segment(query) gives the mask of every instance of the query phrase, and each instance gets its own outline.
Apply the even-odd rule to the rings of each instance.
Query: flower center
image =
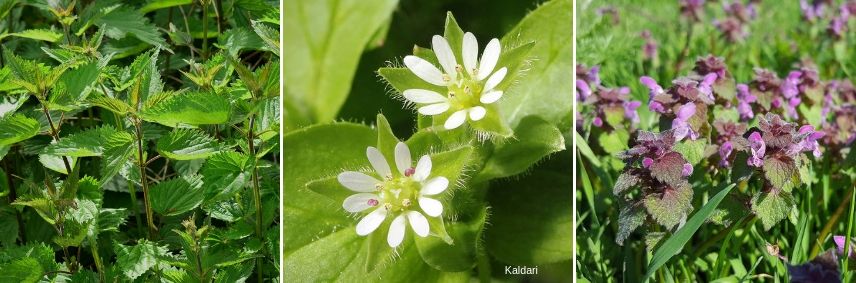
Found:
[[[460,65],[457,66],[458,72],[458,76],[454,83],[448,85],[448,96],[451,107],[455,111],[481,105],[480,100],[483,89],[483,83],[470,76]]]
[[[417,200],[421,188],[421,184],[410,177],[415,173],[415,168],[410,168],[405,171],[405,177],[395,177],[385,180],[379,187],[379,199],[374,205],[369,201],[372,206],[382,204],[389,212],[401,212],[409,209]]]

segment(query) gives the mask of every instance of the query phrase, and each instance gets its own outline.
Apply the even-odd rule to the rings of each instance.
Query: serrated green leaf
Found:
[[[26,257],[4,264],[0,265],[0,280],[7,282],[38,282],[41,278],[44,272],[44,270],[35,259]]]
[[[134,138],[130,133],[124,132],[117,132],[117,133],[107,138],[104,145],[104,150],[102,154],[103,158],[101,166],[101,178],[100,178],[102,185],[108,181],[119,172],[120,169],[128,162],[135,150],[133,142]]]
[[[216,140],[203,131],[196,129],[176,129],[157,140],[157,151],[163,156],[171,159],[180,160],[204,159],[223,150],[223,146]]]
[[[777,189],[789,192],[795,187],[799,185],[798,169],[796,167],[793,160],[788,157],[780,157],[770,156],[765,158],[763,168],[766,179]]]
[[[29,29],[22,31],[13,33],[5,34],[0,36],[0,40],[6,37],[11,36],[31,39],[50,42],[52,43],[56,42],[62,38],[62,34],[54,31],[43,29]]]
[[[202,174],[205,186],[205,202],[215,201],[230,197],[235,193],[244,188],[250,180],[252,174],[251,169],[253,165],[249,157],[241,153],[230,151],[226,151],[215,154],[208,159],[202,169]]]
[[[674,145],[673,150],[681,154],[691,165],[697,165],[703,160],[705,151],[705,147],[707,146],[707,139],[698,139],[696,140],[686,140],[678,143]]]
[[[669,229],[670,229],[683,222],[692,210],[692,203],[693,191],[690,185],[686,181],[682,181],[669,187],[663,188],[662,193],[647,195],[643,201],[646,209],[655,221]]]
[[[63,156],[44,154],[40,154],[38,157],[39,162],[46,168],[62,174],[68,175],[69,173],[65,164],[64,158]],[[69,164],[68,164],[72,169],[76,165],[77,159],[76,157],[65,157]]]
[[[191,92],[184,94],[177,94],[165,99],[161,102],[143,110],[141,116],[144,120],[161,124],[166,126],[175,127],[182,125],[197,125],[220,124],[229,121],[231,111],[230,102],[223,96],[215,94],[199,92]]]
[[[767,193],[758,193],[752,200],[752,211],[761,221],[765,230],[769,230],[780,221],[788,217],[789,213],[793,210],[797,209],[793,197],[789,192],[781,191],[772,191]]]
[[[615,242],[620,245],[629,237],[632,232],[642,225],[647,217],[644,207],[640,205],[633,204],[622,207],[619,213],[618,220],[619,231],[617,232]]]
[[[150,199],[153,210],[159,214],[165,216],[173,216],[185,213],[195,208],[201,204],[204,197],[202,184],[202,179],[197,176],[176,178],[161,182],[149,189]]]
[[[18,114],[13,114],[13,115],[0,118],[0,146],[8,146],[30,138],[38,134],[41,126],[37,120]]]
[[[256,34],[263,40],[267,47],[266,51],[270,51],[277,56],[280,56],[280,34],[278,30],[272,28],[267,26],[261,22],[253,21],[252,26]]]
[[[127,246],[116,243],[113,246],[117,256],[116,261],[116,265],[122,270],[122,274],[132,280],[137,278],[145,273],[159,262],[157,258],[167,254],[167,249],[147,240],[140,240],[135,246]]]
[[[139,12],[135,11],[129,7],[121,7],[109,13],[96,19],[94,24],[100,26],[105,26],[106,31],[105,35],[110,38],[117,39],[123,39],[129,34],[144,42],[158,47],[162,49],[169,50],[169,46],[161,35],[157,27],[151,23]]]
[[[117,130],[110,125],[101,127],[89,129],[76,133],[61,138],[59,142],[54,143],[46,147],[42,152],[44,154],[60,156],[80,157],[95,156],[100,156],[104,153],[105,140],[113,135],[117,134]]]

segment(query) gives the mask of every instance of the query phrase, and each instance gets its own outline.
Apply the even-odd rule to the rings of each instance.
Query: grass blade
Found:
[[[654,254],[643,280],[647,280],[657,270],[661,267],[672,257],[681,251],[684,246],[712,213],[714,210],[736,184],[731,184],[717,194],[686,222],[686,224],[670,237],[664,243]]]

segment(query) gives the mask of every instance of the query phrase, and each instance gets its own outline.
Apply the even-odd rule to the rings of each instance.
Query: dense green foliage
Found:
[[[856,136],[852,71],[856,66],[856,23],[853,18],[854,1],[612,1],[578,1],[577,42],[577,91],[596,97],[577,102],[576,138],[578,154],[577,227],[577,278],[583,282],[634,282],[647,279],[656,282],[743,282],[747,281],[802,282],[810,268],[817,272],[807,277],[820,282],[852,282],[854,255],[845,253],[856,220],[853,199],[856,157],[852,147]],[[591,76],[590,68],[599,65],[599,76]],[[638,113],[638,120],[624,119],[630,113]]]
[[[285,106],[284,147],[284,272],[286,280],[316,282],[469,282],[473,280],[570,280],[572,227],[570,162],[571,125],[572,0],[546,1],[537,6],[523,1],[344,1],[286,1],[284,11],[284,76]],[[494,36],[501,47],[496,65],[481,69],[498,78],[496,84],[474,79],[476,71],[468,67],[467,50],[462,45],[472,33],[478,39],[478,54]],[[430,82],[413,71],[414,61],[450,72],[457,65],[457,73],[445,79],[458,83]],[[424,100],[450,104],[443,113],[425,114]],[[506,269],[519,266],[540,267],[537,275],[508,274]],[[490,90],[503,92],[498,100],[484,99]],[[383,215],[373,227],[366,229],[373,216]],[[411,202],[410,193],[420,193],[419,203]],[[429,172],[428,181],[420,183],[422,172]],[[418,99],[418,93],[429,93],[430,99]],[[431,192],[438,183],[441,193]],[[447,41],[449,48],[438,48]]]
[[[280,114],[279,11],[277,1],[247,0],[34,1],[0,0],[0,65],[0,282],[198,282],[277,281],[279,276],[279,142]]]

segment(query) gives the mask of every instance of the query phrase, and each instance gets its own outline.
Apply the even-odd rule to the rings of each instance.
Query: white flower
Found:
[[[409,101],[422,105],[417,111],[423,115],[436,115],[445,113],[451,109],[454,113],[450,115],[443,125],[447,129],[454,129],[462,125],[468,117],[473,121],[478,121],[485,117],[487,110],[483,105],[494,103],[502,97],[503,91],[494,89],[500,84],[507,74],[507,68],[503,67],[494,72],[501,50],[500,41],[494,37],[486,46],[480,60],[478,60],[478,42],[472,33],[468,32],[463,36],[462,51],[463,67],[458,63],[448,42],[443,36],[435,35],[432,39],[432,48],[442,68],[442,71],[424,59],[412,55],[404,57],[404,64],[417,76],[423,80],[434,85],[448,88],[448,94],[444,95],[431,90],[421,89],[410,89],[403,91],[403,96]]]
[[[356,228],[357,235],[363,236],[373,233],[388,217],[394,217],[391,223],[387,237],[387,241],[391,248],[397,247],[404,239],[406,224],[409,223],[413,231],[421,237],[426,237],[429,233],[429,224],[427,219],[423,214],[436,218],[442,214],[443,206],[440,201],[429,197],[440,194],[447,189],[449,182],[447,178],[441,177],[428,178],[432,168],[432,163],[429,155],[424,155],[420,158],[415,167],[412,167],[411,153],[407,145],[400,141],[395,148],[395,161],[398,173],[394,175],[387,161],[377,148],[368,147],[366,154],[379,179],[360,172],[348,171],[338,174],[338,180],[340,184],[357,193],[345,199],[342,206],[346,211],[354,213],[364,211],[373,208],[371,212],[361,219]],[[417,201],[422,211],[417,210],[414,205]]]

